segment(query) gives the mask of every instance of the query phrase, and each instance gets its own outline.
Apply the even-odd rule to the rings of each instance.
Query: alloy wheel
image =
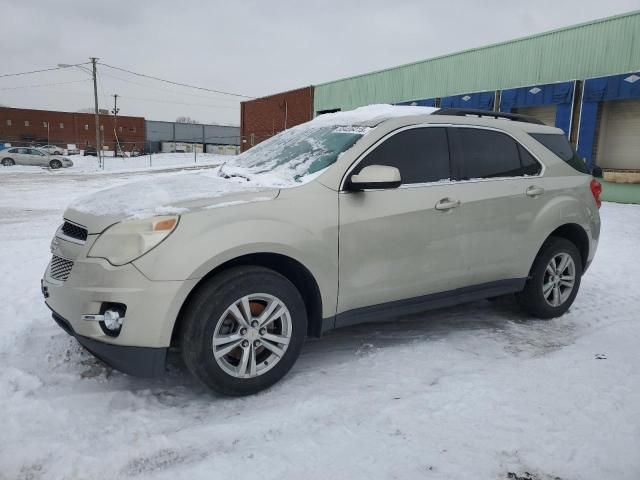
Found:
[[[567,253],[563,252],[553,256],[547,265],[543,277],[542,291],[546,302],[553,307],[559,307],[568,299],[574,289],[576,277],[576,267],[573,258]]]
[[[285,304],[275,296],[262,293],[256,293],[244,296],[236,301],[226,309],[217,322],[212,341],[213,354],[218,365],[228,374],[237,378],[252,378],[264,374],[275,366],[283,357],[291,340],[292,330],[291,316]]]

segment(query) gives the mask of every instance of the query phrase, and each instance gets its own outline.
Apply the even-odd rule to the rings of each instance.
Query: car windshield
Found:
[[[273,183],[281,185],[301,183],[334,163],[341,154],[353,146],[371,128],[355,126],[320,126],[302,125],[285,131],[255,146],[235,159],[224,164],[220,171],[222,176],[231,177],[235,176],[250,179],[255,176],[270,176]]]

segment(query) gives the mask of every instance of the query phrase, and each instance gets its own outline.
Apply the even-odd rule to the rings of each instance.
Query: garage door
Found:
[[[517,113],[534,117],[540,120],[547,125],[551,126],[555,126],[556,109],[556,105],[548,105],[550,106],[533,107],[517,108],[516,111]]]
[[[640,100],[621,100],[602,103],[602,113],[600,123],[596,160],[597,165],[603,168],[618,169],[629,169],[640,170]]]

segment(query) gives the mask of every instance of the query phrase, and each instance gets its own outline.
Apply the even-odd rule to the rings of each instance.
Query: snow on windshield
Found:
[[[320,172],[335,162],[340,154],[352,147],[361,137],[369,131],[371,127],[346,127],[324,126],[316,127],[312,122],[285,131],[257,145],[234,160],[229,162],[222,167],[221,174],[229,176],[239,176],[279,186],[288,186],[298,183],[302,183],[302,179],[309,180],[313,174]]]

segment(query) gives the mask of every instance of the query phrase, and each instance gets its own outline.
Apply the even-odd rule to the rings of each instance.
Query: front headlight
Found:
[[[176,227],[180,216],[159,216],[148,219],[125,221],[112,225],[100,235],[89,251],[88,257],[107,259],[113,265],[118,266],[126,264],[142,256],[163,241]]]

